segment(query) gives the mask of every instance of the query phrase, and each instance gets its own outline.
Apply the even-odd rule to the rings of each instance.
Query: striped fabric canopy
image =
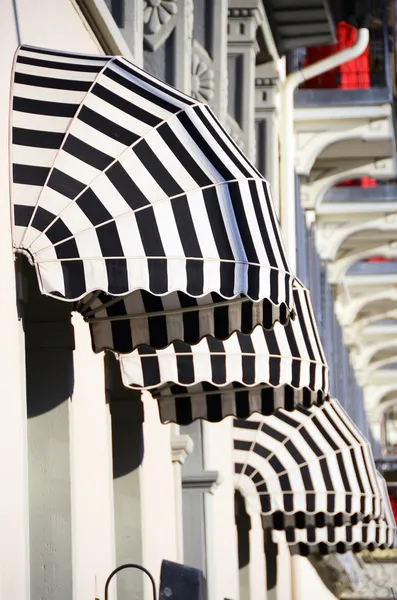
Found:
[[[123,382],[130,388],[154,388],[153,395],[158,398],[161,420],[185,424],[197,418],[217,421],[230,414],[244,418],[255,412],[270,414],[278,407],[292,409],[302,402],[309,406],[314,402],[321,403],[328,393],[328,369],[312,312],[309,293],[299,281],[294,284],[294,295],[296,318],[291,320],[285,328],[277,322],[273,330],[267,331],[258,325],[249,336],[237,332],[223,342],[211,337],[204,338],[197,345],[175,342],[163,350],[142,346],[130,354],[120,356]]]
[[[242,153],[208,107],[146,73],[121,57],[86,56],[23,46],[17,52],[14,67],[12,97],[12,139],[14,235],[15,250],[25,254],[36,267],[41,292],[68,300],[82,300],[88,293],[87,318],[104,319],[124,310],[129,317],[146,311],[146,300],[142,292],[117,304],[114,298],[142,290],[155,298],[148,312],[180,311],[191,306],[190,297],[207,305],[217,300],[267,300],[277,307],[271,316],[286,322],[292,303],[292,277],[287,263],[267,182]],[[214,324],[203,319],[197,336],[214,333]],[[113,341],[94,343],[95,348],[119,346]],[[240,324],[231,318],[226,337]],[[183,326],[178,325],[176,336],[184,336]],[[165,346],[174,336],[167,330]],[[102,313],[97,313],[98,303],[102,304]],[[155,343],[150,335],[145,342]]]
[[[341,526],[325,526],[320,528],[313,526],[299,529],[290,527],[283,531],[272,531],[273,542],[283,541],[288,544],[292,553],[306,556],[313,553],[328,554],[332,552],[343,553],[348,551],[359,552],[364,549],[372,551],[378,548],[383,549],[397,547],[397,528],[390,503],[385,480],[381,475],[377,473],[382,495],[382,501],[383,507],[382,516],[377,519],[372,519],[367,518],[357,523],[347,523]]]
[[[250,510],[264,515],[264,525],[279,528],[307,527],[312,522],[311,528],[320,524],[312,520],[315,514],[331,524],[341,522],[348,516],[350,521],[367,517],[375,519],[383,515],[382,494],[378,481],[370,444],[357,429],[337,400],[333,399],[320,406],[309,408],[298,407],[292,414],[281,410],[269,417],[257,417],[244,421],[236,420],[234,424],[234,454],[236,486],[243,495]],[[287,516],[280,525],[280,519],[282,515]]]
[[[196,344],[206,335],[214,337],[219,340],[226,340],[232,332],[238,331],[249,335],[259,323],[266,329],[272,329],[276,320],[285,326],[289,319],[289,314],[284,305],[276,306],[266,299],[255,303],[244,296],[230,302],[215,293],[198,298],[194,298],[179,292],[174,292],[164,297],[159,297],[144,291],[136,291],[123,298],[116,298],[101,292],[89,295],[75,306],[90,326],[94,352],[99,352],[107,349],[124,354],[132,352],[137,346],[144,345],[159,349],[166,347],[176,340],[182,340],[189,344]]]

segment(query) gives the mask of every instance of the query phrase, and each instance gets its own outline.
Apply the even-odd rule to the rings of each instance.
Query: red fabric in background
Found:
[[[359,89],[370,88],[369,55],[368,47],[361,56],[304,83],[304,87],[308,89]],[[337,23],[336,28],[337,43],[333,45],[327,45],[307,48],[305,66],[309,65],[351,46],[355,43],[357,33],[355,28],[343,21]]]
[[[368,177],[362,177],[362,178],[346,180],[340,183],[335,185],[335,187],[363,187],[367,188],[372,187],[376,187],[377,184],[375,179]]]
[[[395,520],[397,521],[397,500],[396,500],[391,496],[389,495],[391,506]]]

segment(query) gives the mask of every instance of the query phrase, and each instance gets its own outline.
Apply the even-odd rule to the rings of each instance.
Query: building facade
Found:
[[[0,504],[0,597],[18,600],[104,598],[105,581],[115,566],[132,562],[145,566],[159,583],[164,560],[200,570],[205,576],[208,600],[298,600],[302,598],[366,597],[376,588],[380,576],[350,554],[335,559],[292,556],[286,544],[275,544],[265,531],[259,514],[250,511],[235,488],[232,416],[215,423],[199,420],[185,426],[160,423],[157,404],[148,391],[140,393],[123,386],[118,362],[112,353],[92,353],[89,328],[69,304],[39,294],[35,273],[25,257],[14,258],[10,217],[10,168],[8,160],[11,70],[17,46],[25,45],[90,55],[120,55],[200,102],[208,103],[233,139],[271,184],[273,200],[284,235],[292,229],[282,218],[285,201],[281,144],[286,84],[291,73],[323,56],[314,50],[337,41],[337,23],[361,18],[359,9],[320,1],[305,8],[300,3],[254,0],[36,0],[5,0],[0,8],[2,41],[0,108],[2,133],[0,245],[1,282],[1,396],[2,494]],[[310,290],[321,340],[331,369],[331,391],[371,443],[377,459],[394,448],[393,410],[397,385],[395,374],[395,213],[395,14],[391,3],[378,1],[364,10],[369,14],[370,44],[364,75],[370,79],[343,88],[341,71],[327,88],[314,79],[295,90],[292,133],[294,194],[288,199],[295,240],[285,239],[298,276]],[[109,599],[152,598],[150,581],[141,574],[125,571],[112,582]],[[365,187],[361,178],[371,178],[371,187]],[[393,586],[393,574],[385,576]]]

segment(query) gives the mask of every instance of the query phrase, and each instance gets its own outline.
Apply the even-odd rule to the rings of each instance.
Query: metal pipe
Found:
[[[157,600],[157,594],[155,581],[151,573],[147,569],[140,565],[131,563],[129,564],[125,564],[120,566],[113,570],[106,581],[104,593],[105,593],[105,600],[108,600],[108,591],[109,585],[113,577],[120,571],[129,568],[131,568],[139,570],[146,574],[149,578],[151,582],[152,588],[152,592],[153,600]]]
[[[294,112],[294,93],[296,88],[305,81],[318,76],[340,65],[361,55],[367,47],[369,42],[369,29],[362,28],[357,31],[357,38],[354,45],[326,58],[306,67],[299,71],[289,74],[284,83],[282,90],[281,106],[280,167],[280,194],[281,200],[280,213],[281,227],[290,267],[294,273],[296,269],[296,238],[295,175]]]

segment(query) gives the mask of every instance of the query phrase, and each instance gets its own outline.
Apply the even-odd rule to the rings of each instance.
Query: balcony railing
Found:
[[[352,61],[345,70],[336,69],[315,80],[309,81],[295,92],[295,105],[298,107],[331,105],[338,106],[357,104],[362,105],[371,105],[392,102],[395,88],[395,24],[391,14],[391,0],[372,0],[371,7],[370,41],[367,55],[368,61],[364,58]],[[330,54],[327,47],[319,47],[315,50],[311,49],[298,49],[290,53],[286,60],[289,72],[295,71],[303,68],[308,58],[313,62],[313,52],[318,52],[318,59]]]
[[[324,198],[324,203],[365,203],[380,202],[384,203],[397,202],[397,185],[395,181],[389,182],[377,181],[377,185],[374,187],[347,186],[333,187],[327,192]]]

